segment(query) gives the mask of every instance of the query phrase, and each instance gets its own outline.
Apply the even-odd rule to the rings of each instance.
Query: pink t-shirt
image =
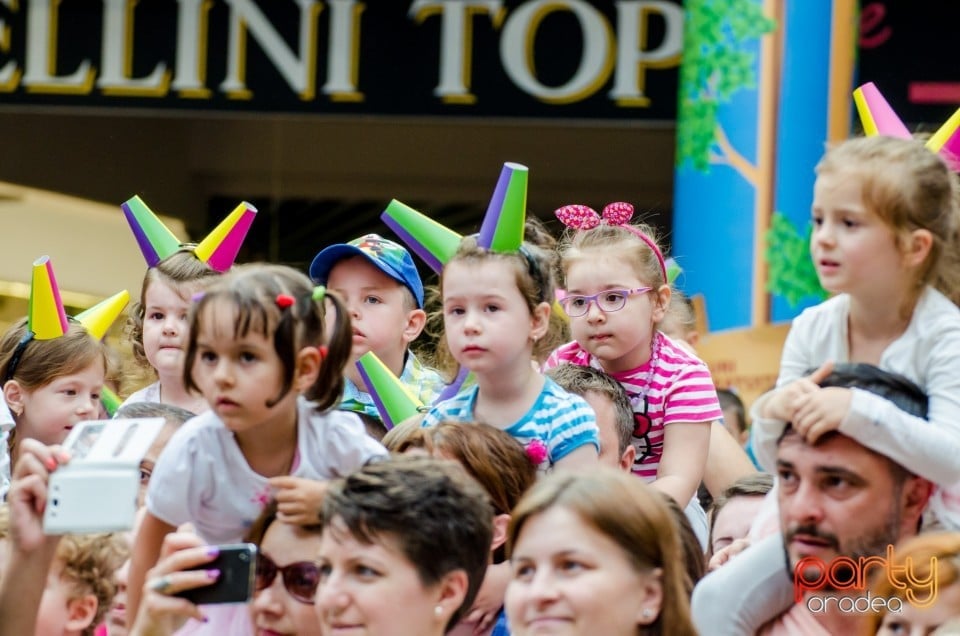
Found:
[[[720,419],[722,415],[715,388],[708,368],[699,358],[679,346],[662,333],[656,331],[650,359],[638,368],[610,375],[624,387],[634,409],[635,417],[634,445],[637,452],[632,472],[648,481],[655,480],[663,449],[664,427],[675,422],[710,422]],[[545,371],[565,362],[604,370],[599,360],[574,341],[560,347],[551,354],[544,365]]]
[[[804,605],[799,603],[793,605],[789,610],[766,624],[757,632],[757,636],[831,636],[830,632],[821,625]]]

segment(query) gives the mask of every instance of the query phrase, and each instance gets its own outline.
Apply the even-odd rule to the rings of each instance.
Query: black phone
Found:
[[[185,598],[198,605],[205,604],[242,603],[249,601],[253,594],[255,581],[257,547],[251,543],[219,545],[219,554],[214,560],[190,569],[201,570],[218,569],[221,573],[217,580],[208,585],[179,592],[174,595]]]

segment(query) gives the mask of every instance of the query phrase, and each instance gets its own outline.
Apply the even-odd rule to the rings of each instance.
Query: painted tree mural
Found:
[[[721,105],[728,104],[739,90],[757,90],[758,76],[757,44],[765,34],[775,33],[777,22],[764,14],[764,3],[757,0],[686,0],[685,5],[684,61],[681,66],[678,138],[676,165],[678,169],[691,169],[704,173],[710,172],[711,165],[728,165],[756,191],[763,177],[757,164],[733,145],[718,116]],[[782,297],[793,307],[810,296],[822,298],[826,295],[820,286],[808,253],[809,227],[805,236],[784,214],[764,212],[767,219],[759,228],[770,227],[764,234],[766,248],[763,255],[768,270],[763,290]],[[762,135],[773,131],[758,131]],[[758,200],[758,207],[765,203]]]

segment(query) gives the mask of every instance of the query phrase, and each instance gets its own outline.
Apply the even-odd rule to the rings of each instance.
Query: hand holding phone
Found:
[[[219,577],[208,585],[174,593],[173,596],[184,598],[197,605],[231,603],[245,603],[252,597],[254,588],[257,548],[251,543],[219,545],[219,553],[213,560],[191,568],[193,570],[219,570]]]

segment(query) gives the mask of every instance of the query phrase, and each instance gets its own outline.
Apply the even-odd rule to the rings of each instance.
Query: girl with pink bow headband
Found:
[[[634,410],[634,429],[631,448],[612,462],[632,465],[632,471],[674,498],[679,504],[699,507],[694,496],[704,471],[708,451],[711,422],[722,416],[712,379],[704,363],[656,329],[668,309],[671,295],[664,258],[648,227],[629,224],[634,210],[631,204],[621,202],[608,204],[600,215],[586,205],[567,205],[554,212],[568,229],[559,249],[566,296],[559,301],[569,318],[574,341],[555,350],[545,364],[545,370],[565,362],[602,369],[624,385]],[[692,516],[699,518],[703,511],[692,511]],[[601,449],[601,462],[608,449]]]

